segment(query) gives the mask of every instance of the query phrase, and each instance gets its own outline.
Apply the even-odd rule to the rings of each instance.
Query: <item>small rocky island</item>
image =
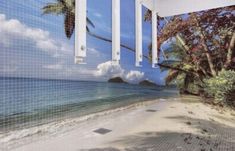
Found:
[[[115,77],[108,80],[109,83],[124,83],[128,84],[129,83],[125,81],[120,77]],[[153,86],[151,87],[156,86],[158,85],[156,84],[155,83],[148,80],[144,80],[138,83],[140,84],[138,85],[143,86]]]
[[[113,83],[128,83],[125,81],[120,77],[115,77],[110,79],[109,78],[108,82]]]
[[[148,80],[144,80],[140,82],[139,85],[144,86],[157,86],[157,84],[155,84],[155,83]]]

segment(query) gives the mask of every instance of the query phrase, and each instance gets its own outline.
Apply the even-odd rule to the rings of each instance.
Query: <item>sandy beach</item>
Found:
[[[79,122],[69,131],[52,136],[42,136],[40,140],[34,141],[29,141],[25,144],[21,145],[9,150],[18,151],[176,151],[180,150],[185,151],[216,151],[223,150],[230,151],[235,150],[235,112],[230,110],[223,110],[207,105],[200,103],[198,98],[187,96],[174,99],[162,99],[153,101],[146,103],[140,103],[126,109],[109,113],[105,115],[92,118],[83,122]]]

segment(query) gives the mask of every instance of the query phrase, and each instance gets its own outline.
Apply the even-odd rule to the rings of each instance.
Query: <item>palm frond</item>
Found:
[[[179,45],[175,44],[171,44],[168,48],[164,50],[164,52],[167,58],[173,59],[177,59],[181,60],[188,55],[186,55],[186,54]]]
[[[168,68],[162,67],[165,66],[174,67],[172,68],[177,67],[180,65],[181,65],[181,61],[175,60],[165,60],[160,63],[164,66],[160,66],[160,70],[162,71],[166,71],[170,69]]]
[[[43,14],[57,14],[55,15],[63,14],[65,10],[64,9],[64,5],[63,7],[62,3],[50,3],[48,4],[42,8]]]
[[[59,1],[64,1],[64,4],[66,4],[66,7],[69,8],[75,7],[75,0],[61,0]]]
[[[42,8],[43,14],[51,14],[60,15],[64,15],[64,27],[65,33],[67,38],[71,38],[72,35],[74,31],[75,25],[75,0],[57,0],[57,3],[49,3],[45,6]],[[89,25],[94,28],[95,28],[95,26],[92,21],[88,18],[87,19],[87,26],[86,28],[89,33],[90,31],[88,25]]]
[[[180,73],[179,71],[175,70],[169,70],[168,73],[167,77],[166,75],[165,81],[166,85],[169,85],[172,81],[176,79]]]

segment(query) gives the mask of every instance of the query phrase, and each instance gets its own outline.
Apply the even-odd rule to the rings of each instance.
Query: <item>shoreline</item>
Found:
[[[50,123],[32,127],[25,129],[16,130],[1,134],[0,135],[0,146],[6,146],[7,150],[11,150],[19,146],[26,145],[30,143],[31,143],[32,139],[36,142],[41,140],[45,138],[52,138],[57,136],[58,135],[62,135],[67,132],[73,130],[75,126],[81,124],[84,122],[95,120],[100,117],[102,117],[110,114],[114,114],[119,112],[123,112],[127,110],[137,109],[137,108],[153,104],[160,101],[164,101],[167,99],[165,98],[158,98],[160,99],[155,99],[138,102],[115,108],[110,108],[110,109],[82,116],[59,120],[54,122],[50,122]],[[0,150],[4,150],[3,148],[0,147]],[[171,98],[174,99],[176,98]]]
[[[202,149],[207,148],[215,150],[226,146],[225,145],[231,149],[235,148],[235,122],[235,118],[232,111],[224,111],[222,114],[211,106],[198,102],[198,98],[185,96],[181,97],[164,99],[159,99],[143,102],[136,103],[128,106],[103,112],[83,119],[82,121],[69,119],[64,121],[60,121],[62,126],[56,127],[60,130],[55,134],[47,135],[40,133],[35,137],[31,136],[27,139],[20,142],[15,146],[6,150],[21,151],[49,151],[53,150],[62,151],[66,150],[77,151],[89,151],[93,149],[110,150],[120,151],[125,149],[140,150],[152,149],[163,146],[167,142],[163,143],[161,139],[165,139],[173,144],[178,145],[173,147],[179,147],[179,149],[187,149],[187,147],[194,146],[196,151]],[[104,128],[111,131],[106,134],[97,134],[94,131],[100,128]],[[217,146],[217,140],[224,142]],[[147,139],[149,141],[142,142],[143,139]],[[171,149],[166,146],[162,149]],[[214,129],[219,129],[216,131],[212,130]],[[217,136],[221,137],[221,141],[218,137]],[[230,139],[228,136],[229,133]]]

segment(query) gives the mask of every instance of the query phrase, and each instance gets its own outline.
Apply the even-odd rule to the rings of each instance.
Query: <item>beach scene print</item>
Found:
[[[157,50],[152,49],[152,11],[142,5],[142,29],[143,61],[140,67],[136,67],[135,61],[136,53],[135,0],[120,1],[120,20],[121,58],[119,64],[112,64],[112,0],[87,0],[87,16],[86,20],[87,44],[87,51],[86,64],[78,64],[74,63],[75,49],[75,36],[75,23],[80,21],[75,18],[76,0],[0,0],[0,151],[157,151],[230,151],[235,150],[235,30],[235,5],[166,17],[157,16]],[[153,51],[157,53],[158,61],[156,68],[152,68]]]

